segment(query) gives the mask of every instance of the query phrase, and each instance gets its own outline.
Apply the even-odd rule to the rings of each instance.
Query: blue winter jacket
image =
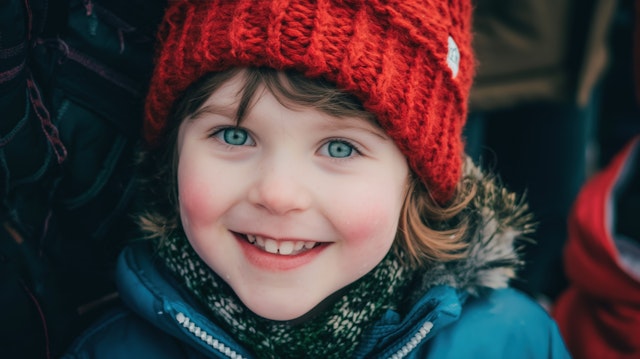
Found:
[[[523,210],[515,199],[477,171],[479,200],[474,202],[477,227],[469,237],[469,255],[461,260],[437,265],[424,272],[424,294],[404,316],[390,310],[362,336],[354,354],[354,358],[569,358],[568,353],[555,323],[542,307],[525,295],[507,287],[508,280],[514,275],[514,265],[519,259],[513,242],[524,232],[526,220],[522,220]],[[253,358],[253,354],[207,317],[206,313],[166,270],[147,242],[130,244],[120,255],[117,267],[117,281],[121,298],[125,306],[116,310],[91,328],[73,344],[64,358]]]

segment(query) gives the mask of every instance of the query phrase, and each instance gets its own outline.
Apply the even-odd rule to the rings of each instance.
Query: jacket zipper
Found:
[[[426,337],[429,333],[433,327],[433,323],[427,320],[421,327],[406,344],[395,353],[388,359],[400,359],[405,357],[421,343]]]
[[[212,348],[231,359],[245,359],[244,357],[233,350],[218,340],[214,338],[209,334],[198,326],[193,322],[185,315],[181,312],[178,312],[175,317],[176,321],[195,336],[195,337],[203,342]]]
[[[202,341],[212,348],[232,359],[245,359],[244,357],[219,341],[203,330],[181,312],[178,312],[175,317],[178,323],[194,335],[198,339]],[[401,359],[405,357],[423,341],[429,333],[433,327],[433,323],[427,320],[406,344],[390,357],[388,359]]]

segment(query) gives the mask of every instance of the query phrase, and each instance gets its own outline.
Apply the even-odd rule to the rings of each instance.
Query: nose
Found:
[[[282,215],[290,212],[303,211],[310,206],[312,196],[309,190],[305,174],[297,168],[295,164],[290,161],[281,161],[276,163],[272,162],[263,164],[256,173],[256,179],[249,192],[249,199],[253,205],[257,206],[266,210],[271,214]]]

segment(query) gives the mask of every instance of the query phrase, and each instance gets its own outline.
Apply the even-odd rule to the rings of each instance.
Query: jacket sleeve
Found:
[[[93,358],[91,359],[126,358],[136,359],[141,358],[152,358],[163,359],[192,357],[194,353],[188,354],[191,350],[183,346],[174,338],[164,333],[131,312],[123,308],[118,308],[108,313],[91,327],[81,336],[76,341],[62,357],[62,359]]]

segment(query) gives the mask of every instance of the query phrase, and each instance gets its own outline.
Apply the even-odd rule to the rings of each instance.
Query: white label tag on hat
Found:
[[[459,68],[460,57],[460,53],[457,45],[450,35],[448,38],[448,46],[447,63],[452,72],[453,78],[457,76]]]

